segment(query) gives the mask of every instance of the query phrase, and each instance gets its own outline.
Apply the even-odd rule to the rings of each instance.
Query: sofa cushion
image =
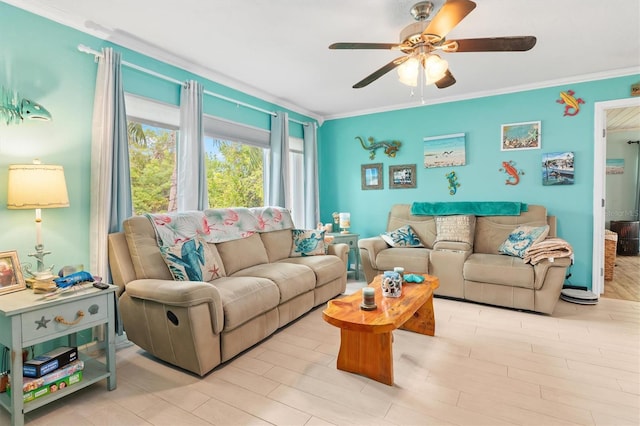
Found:
[[[531,289],[534,289],[534,270],[532,266],[524,263],[523,259],[517,257],[489,254],[478,254],[474,253],[469,256],[465,262],[463,268],[463,276],[466,281],[471,281]]]
[[[545,207],[538,205],[528,205],[528,211],[522,213],[518,216],[494,216],[478,217],[476,224],[476,236],[474,240],[474,253],[501,254],[498,250],[499,246],[503,243],[511,232],[520,225],[539,226],[547,225],[547,213]]]
[[[269,262],[272,263],[289,257],[292,245],[292,229],[286,229],[284,230],[280,230],[260,233],[260,236],[267,252]]]
[[[259,264],[268,263],[268,256],[259,234],[253,234],[246,238],[219,243],[216,246],[224,265],[227,276],[232,275],[239,270],[247,268]]]
[[[405,269],[405,273],[428,273],[429,263],[429,252],[432,250],[425,248],[389,248],[380,251],[376,258],[376,265],[377,269],[382,271],[387,270],[393,270],[394,267],[399,266],[403,266]]]
[[[405,225],[397,229],[381,234],[381,238],[391,247],[424,247],[418,236],[415,232],[410,225]]]
[[[137,279],[156,279],[173,280],[173,277],[160,252],[157,241],[155,232],[151,223],[147,217],[141,216],[135,216],[124,220],[123,226],[127,243]]]
[[[224,275],[224,269],[215,245],[207,243],[199,238],[193,238],[185,241],[181,241],[171,246],[164,246],[160,247],[160,251],[169,269],[175,280],[180,281],[211,281]]]
[[[237,272],[232,276],[249,276],[265,278],[275,283],[279,290],[279,303],[285,302],[303,293],[313,290],[316,284],[315,275],[313,271],[308,267],[303,265],[290,263],[277,262],[272,264],[268,263],[261,264],[246,268]]]
[[[526,225],[521,225],[511,232],[505,241],[500,246],[498,249],[501,253],[522,258],[524,258],[526,250],[534,244],[545,239],[549,231],[549,226],[547,225],[540,227],[534,227]]]
[[[228,331],[234,329],[253,318],[263,314],[277,307],[279,302],[280,294],[277,286],[271,281],[267,279],[258,277],[239,277],[223,277],[216,280],[213,283],[219,292],[223,308],[224,318],[224,324],[223,331]]]
[[[476,219],[474,215],[453,215],[449,216],[440,216],[436,217],[436,229],[437,231],[436,242],[441,241],[447,241],[462,242],[473,245]]]
[[[322,255],[326,254],[325,244],[324,239],[325,231],[313,229],[312,230],[296,229],[292,229],[292,245],[290,255],[292,257]]]
[[[325,285],[327,283],[337,279],[346,274],[346,267],[339,257],[331,255],[325,256],[315,256],[299,257],[282,259],[279,263],[292,263],[304,265],[310,268],[315,274],[315,286],[318,287]]]
[[[418,236],[423,245],[428,248],[432,248],[436,237],[436,231],[435,218],[431,217],[420,218],[423,220],[412,220],[390,215],[387,228],[388,232],[389,231],[402,227],[402,226],[409,225]]]

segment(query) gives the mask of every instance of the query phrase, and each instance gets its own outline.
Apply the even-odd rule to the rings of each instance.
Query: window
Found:
[[[127,94],[125,98],[128,117],[129,146],[132,192],[134,214],[169,212],[176,210],[176,148],[179,137],[180,112],[179,107]],[[268,180],[266,171],[269,157],[270,132],[265,130],[225,120],[204,114],[203,120],[209,204],[211,208],[238,207],[257,207],[265,205],[264,193]],[[303,139],[290,137],[290,182],[289,195],[294,223],[302,225],[304,221],[304,176]]]
[[[179,133],[179,108],[174,106],[135,96],[126,93],[125,100],[128,117],[129,156],[132,191],[132,201],[134,214],[153,213],[176,211],[176,144]]]
[[[207,177],[209,204],[211,208],[240,206],[245,207],[258,207],[264,205],[263,149],[261,148],[235,141],[217,139],[205,135],[205,148],[206,156],[205,165],[207,172]]]
[[[176,210],[176,140],[179,134],[176,130],[144,123],[142,120],[128,120],[129,154],[133,209],[134,214],[151,213],[162,213]]]

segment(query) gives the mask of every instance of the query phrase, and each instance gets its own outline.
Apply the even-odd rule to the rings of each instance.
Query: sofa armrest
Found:
[[[358,246],[360,250],[361,259],[364,261],[363,257],[368,256],[368,262],[373,268],[377,268],[376,263],[376,259],[379,252],[385,249],[389,248],[389,245],[379,236],[374,237],[364,238],[358,240]]]
[[[329,244],[328,247],[327,254],[336,256],[340,258],[346,266],[348,262],[348,254],[350,249],[348,244],[344,243],[339,243],[335,244]]]
[[[533,265],[534,271],[534,289],[538,290],[542,289],[545,284],[548,280],[549,273],[552,268],[561,268],[565,271],[571,264],[571,259],[568,257],[561,257],[563,258],[543,259],[538,264]],[[565,273],[563,271],[562,276],[562,283],[564,283]]]
[[[147,300],[166,305],[172,306],[187,307],[199,305],[204,303],[208,304],[211,317],[212,328],[216,334],[222,331],[224,323],[223,310],[222,303],[219,291],[213,284],[205,282],[189,281],[180,281],[153,279],[141,279],[129,282],[126,286],[126,292],[130,297],[140,299]]]

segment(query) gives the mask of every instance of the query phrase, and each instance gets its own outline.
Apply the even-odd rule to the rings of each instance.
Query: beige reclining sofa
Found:
[[[120,287],[118,308],[128,339],[160,359],[202,376],[308,311],[345,291],[348,248],[346,244],[325,245],[318,230],[295,230],[288,211],[277,208],[252,209],[213,209],[185,214],[135,216],[124,221],[124,231],[109,235],[109,261],[114,283]]]
[[[380,236],[360,239],[358,244],[366,280],[370,283],[376,275],[400,265],[408,272],[425,273],[437,276],[441,286],[435,291],[436,295],[549,314],[553,311],[562,289],[568,268],[571,264],[572,249],[567,242],[556,237],[556,218],[548,215],[545,207],[537,205],[527,205],[519,215],[490,215],[486,216],[462,215],[433,216],[412,214],[412,204],[400,204],[391,206],[386,229],[387,233],[409,225],[423,247],[393,247]],[[536,228],[548,226],[548,230],[535,247],[547,244],[548,250],[542,250],[534,259],[501,253],[500,249],[510,235],[521,225]]]

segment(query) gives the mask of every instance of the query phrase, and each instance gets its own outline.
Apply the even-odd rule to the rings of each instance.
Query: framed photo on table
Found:
[[[26,285],[22,273],[17,253],[17,251],[5,251],[0,253],[0,295],[25,289]]]

